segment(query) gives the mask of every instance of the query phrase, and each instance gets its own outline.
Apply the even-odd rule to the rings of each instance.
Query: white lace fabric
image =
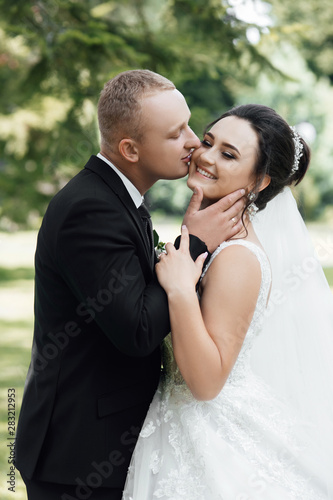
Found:
[[[170,334],[165,340],[163,350],[163,375],[149,410],[133,455],[122,500],[151,500],[155,498],[174,500],[320,500],[326,498],[311,476],[311,466],[302,462],[302,452],[306,442],[306,430],[302,424],[251,369],[250,356],[252,347],[261,330],[271,282],[270,264],[265,254],[258,246],[243,240],[233,240],[218,246],[201,277],[207,272],[212,261],[225,248],[231,245],[243,245],[255,254],[260,264],[262,276],[260,289],[253,317],[238,358],[228,379],[219,395],[211,401],[199,401],[195,399],[183,379],[174,359]]]

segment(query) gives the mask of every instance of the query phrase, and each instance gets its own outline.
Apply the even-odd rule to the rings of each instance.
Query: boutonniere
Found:
[[[159,236],[155,229],[153,231],[154,242],[154,246],[157,256],[158,256],[162,253],[166,253],[165,247],[166,243],[159,241]]]

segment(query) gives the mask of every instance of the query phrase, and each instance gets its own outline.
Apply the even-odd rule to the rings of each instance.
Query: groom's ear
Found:
[[[124,138],[119,142],[118,149],[121,156],[127,161],[134,163],[138,162],[139,158],[139,152],[136,143],[133,139],[129,138]]]

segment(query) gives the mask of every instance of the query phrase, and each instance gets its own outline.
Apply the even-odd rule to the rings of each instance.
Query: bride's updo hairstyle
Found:
[[[255,166],[256,182],[253,192],[255,196],[252,201],[248,201],[246,208],[254,201],[259,210],[263,210],[268,202],[280,193],[286,186],[297,185],[303,178],[308,168],[310,160],[310,149],[302,138],[298,136],[300,143],[303,145],[302,154],[298,161],[296,171],[294,168],[296,154],[294,140],[295,137],[294,132],[283,118],[272,109],[264,105],[252,104],[247,104],[234,107],[206,127],[205,133],[216,123],[222,119],[230,116],[234,116],[247,121],[258,135],[258,159]],[[271,180],[269,185],[258,193],[259,187],[266,174],[270,176]]]

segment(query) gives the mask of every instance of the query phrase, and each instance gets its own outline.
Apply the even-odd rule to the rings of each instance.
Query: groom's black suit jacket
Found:
[[[142,423],[158,383],[160,372],[160,344],[170,328],[166,294],[157,282],[147,240],[139,214],[121,179],[102,159],[92,156],[84,169],[67,184],[52,200],[47,210],[39,233],[35,261],[35,323],[32,356],[24,393],[16,440],[16,466],[26,477],[64,484],[88,484],[119,488],[123,487],[130,458]],[[195,254],[203,251],[201,241]]]

